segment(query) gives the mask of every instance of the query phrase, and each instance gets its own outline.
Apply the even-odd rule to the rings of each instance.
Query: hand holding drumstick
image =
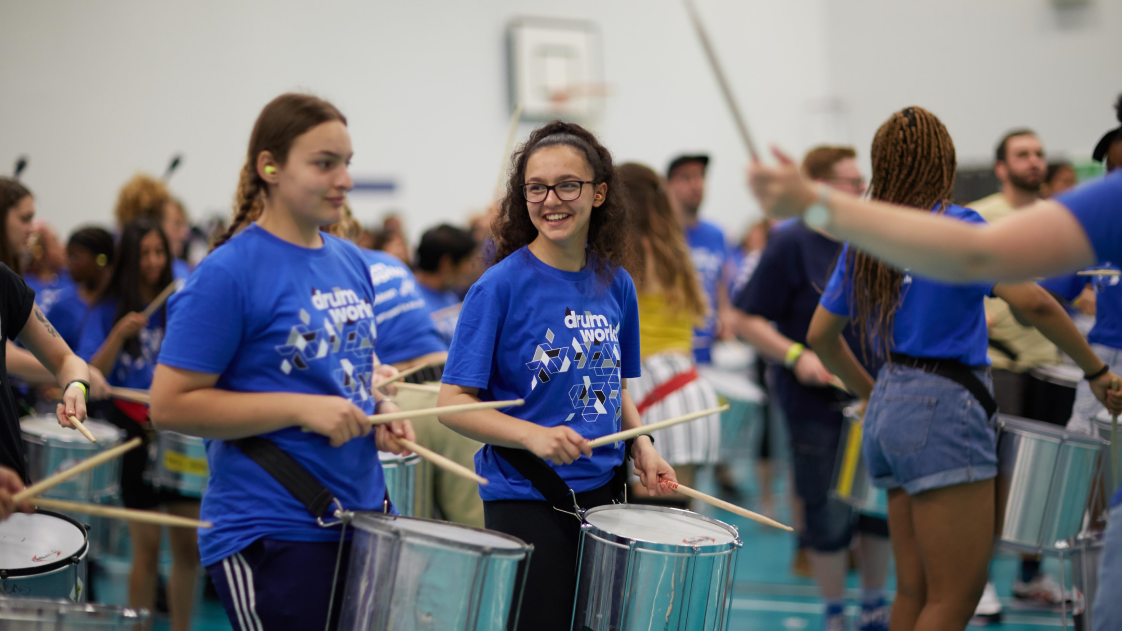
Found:
[[[672,495],[674,491],[668,484],[677,484],[676,474],[673,469],[656,451],[648,437],[641,436],[636,438],[632,446],[632,454],[635,473],[639,476],[641,484],[645,487],[651,496],[659,497]],[[647,472],[654,472],[649,476]]]

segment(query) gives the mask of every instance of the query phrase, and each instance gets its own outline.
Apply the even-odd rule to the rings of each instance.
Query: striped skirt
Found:
[[[691,464],[714,464],[719,461],[721,436],[720,417],[716,414],[697,420],[654,431],[655,446],[659,453],[670,465]],[[707,382],[700,378],[678,389],[650,407],[640,416],[644,425],[654,423],[701,410],[717,407],[717,395]],[[642,401],[648,392],[680,373],[688,371],[693,367],[693,358],[675,353],[663,353],[648,357],[642,361],[642,377],[629,380],[628,388],[632,398],[637,403]]]

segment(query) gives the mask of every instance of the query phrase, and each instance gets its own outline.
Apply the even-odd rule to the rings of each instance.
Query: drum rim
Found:
[[[359,519],[388,522],[403,520],[441,523],[458,530],[466,530],[500,538],[518,544],[519,548],[497,548],[472,544],[456,540],[437,537],[430,534],[414,531],[408,531],[409,538],[431,541],[442,545],[476,551],[483,549],[490,550],[489,554],[493,556],[514,556],[525,555],[532,549],[531,545],[520,539],[508,534],[488,529],[478,528],[450,522],[389,514],[375,511],[354,511],[349,524],[357,530],[361,529],[356,524]]]
[[[54,607],[58,610],[64,610],[59,617],[63,618],[70,612],[78,611],[83,612],[106,610],[114,610],[123,614],[125,619],[141,621],[151,618],[151,612],[145,608],[137,608],[99,603],[77,602],[65,599],[15,598],[0,599],[0,613],[5,606],[38,609],[44,609],[48,607]],[[131,617],[125,613],[132,613]],[[0,616],[0,621],[5,620]]]
[[[68,521],[77,527],[83,534],[84,539],[83,544],[79,551],[64,558],[41,566],[16,569],[10,569],[0,568],[0,572],[6,575],[5,580],[13,578],[24,578],[46,574],[74,565],[80,564],[87,556],[89,549],[89,533],[87,528],[82,524],[69,516],[53,511],[42,509],[36,509],[35,514],[42,514]]]
[[[67,449],[79,448],[88,451],[102,451],[113,447],[123,442],[126,433],[119,428],[105,421],[100,421],[100,425],[105,425],[114,430],[116,434],[112,440],[107,436],[100,437],[97,443],[91,443],[79,432],[51,434],[38,434],[24,428],[23,423],[24,419],[20,419],[19,428],[22,440],[39,444],[58,443],[65,444]],[[105,428],[93,426],[98,433]],[[99,421],[99,419],[86,419],[90,420]],[[23,417],[26,418],[37,418],[35,417]]]
[[[696,548],[704,549],[707,553],[722,552],[739,548],[742,544],[738,529],[734,526],[713,518],[688,510],[663,506],[625,503],[627,504],[605,504],[585,511],[582,517],[582,535],[587,532],[608,542],[629,546],[634,542],[634,547],[641,549],[668,552],[692,552]],[[628,537],[606,531],[586,520],[589,514],[613,509],[642,510],[695,517],[730,531],[734,538],[731,542],[702,545],[680,544],[669,544]]]
[[[1082,446],[1100,448],[1104,446],[1109,446],[1109,442],[1096,435],[1070,431],[1062,426],[1011,415],[998,414],[995,426],[1000,441],[1000,434],[1009,433],[1064,444],[1082,444]],[[1031,427],[1019,427],[1023,424],[1039,424],[1043,427],[1052,428],[1057,433],[1033,433]],[[1010,421],[1014,422],[1014,425],[1010,425]]]

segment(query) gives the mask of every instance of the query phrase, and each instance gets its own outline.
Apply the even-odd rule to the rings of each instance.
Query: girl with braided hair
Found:
[[[319,527],[316,515],[243,450],[248,445],[281,450],[350,511],[382,511],[386,487],[377,451],[405,453],[394,437],[416,438],[407,420],[371,428],[367,415],[400,410],[370,385],[393,370],[376,369],[374,292],[363,256],[355,245],[319,230],[339,221],[352,182],[347,169],[353,152],[345,117],[331,103],[307,94],[283,94],[265,106],[254,125],[238,188],[235,216],[229,229],[169,303],[170,318],[151,392],[151,416],[156,427],[206,438],[210,478],[200,514],[214,526],[199,533],[199,553],[235,629],[273,630],[336,628],[344,592],[349,543],[340,551],[340,529]],[[341,552],[340,584],[331,597],[337,557]]]
[[[534,131],[514,156],[503,207],[493,224],[496,263],[468,290],[444,370],[438,403],[448,405],[486,400],[525,399],[522,407],[441,416],[442,423],[486,445],[475,455],[476,471],[490,482],[480,487],[486,527],[517,537],[534,545],[517,626],[522,631],[568,631],[573,614],[580,524],[574,505],[588,509],[623,499],[625,457],[632,457],[644,487],[655,496],[668,495],[659,479],[676,480],[673,469],[658,455],[649,436],[592,449],[588,440],[643,425],[625,380],[640,377],[639,322],[635,286],[627,270],[632,255],[628,209],[610,153],[589,131],[575,124],[555,120]]]
[[[1114,377],[1090,348],[1057,301],[1036,284],[977,283],[952,286],[894,268],[846,244],[811,322],[808,340],[826,367],[869,404],[865,415],[863,453],[874,485],[888,490],[890,531],[896,563],[898,593],[892,610],[891,629],[959,630],[966,627],[984,588],[992,548],[995,514],[994,479],[997,473],[996,436],[989,423],[996,410],[988,367],[983,297],[996,296],[1007,301],[1020,321],[1033,325],[1071,357],[1091,377],[1092,390],[1102,401]],[[976,212],[950,203],[956,163],[953,141],[938,118],[920,107],[909,107],[894,114],[879,128],[872,145],[872,198],[971,223],[985,223]],[[887,359],[875,382],[855,358],[854,351]],[[860,348],[851,350],[841,335],[851,320],[856,321]]]

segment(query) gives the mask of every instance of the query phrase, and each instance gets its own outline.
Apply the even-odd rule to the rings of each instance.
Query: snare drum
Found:
[[[123,440],[124,434],[121,430],[106,422],[94,419],[86,419],[83,423],[99,442],[91,443],[76,430],[60,426],[55,416],[24,417],[19,424],[28,460],[28,474],[34,483],[61,470],[70,468],[78,462],[117,445]],[[119,491],[120,459],[114,459],[77,476],[46,491],[43,496],[61,499],[86,501],[115,496]]]
[[[507,628],[512,609],[517,610],[525,577],[520,575],[519,564],[528,557],[532,548],[516,538],[499,533],[442,522],[363,512],[354,515],[349,526],[355,529],[339,631],[355,631],[373,629],[463,631],[501,631]]]
[[[1071,416],[1076,396],[1076,389],[1084,373],[1077,367],[1065,364],[1037,366],[1028,372],[1036,381],[1030,381],[1024,394],[1025,414],[1035,419],[1059,425],[1065,425]]]
[[[157,448],[151,483],[156,487],[173,490],[187,497],[201,498],[206,489],[209,477],[209,472],[205,445],[203,439],[170,431],[159,431],[156,440]]]
[[[6,631],[70,631],[93,630],[130,630],[141,631],[145,629],[149,614],[147,610],[104,605],[81,604],[59,600],[22,599],[0,599],[0,627]]]
[[[1022,551],[1053,550],[1057,541],[1072,537],[1080,530],[1091,496],[1105,442],[1097,437],[1069,432],[1054,425],[1000,414],[997,421],[997,441],[998,459],[996,533],[999,545]]]
[[[33,514],[15,513],[0,524],[0,588],[5,596],[54,599],[61,598],[83,603],[86,597],[88,538],[86,529],[72,518],[50,511],[40,510]]]
[[[874,486],[865,465],[862,447],[863,435],[863,420],[857,413],[857,408],[852,406],[844,410],[844,420],[835,465],[832,488],[834,495],[852,506],[859,512],[887,520],[887,491]]]
[[[416,480],[420,455],[412,454],[408,456],[400,456],[392,453],[379,451],[379,457],[384,475],[386,490],[393,505],[402,516],[411,517],[415,515],[416,493]]]
[[[582,528],[577,590],[572,627],[573,631],[634,631],[655,629],[710,631],[728,629],[736,560],[742,544],[734,527],[689,511],[651,505],[619,504],[596,507],[586,512]]]

